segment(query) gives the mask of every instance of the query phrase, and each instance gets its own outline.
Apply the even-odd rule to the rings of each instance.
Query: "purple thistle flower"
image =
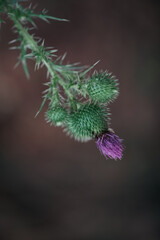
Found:
[[[106,158],[107,160],[107,155],[110,159],[111,158],[116,160],[117,158],[120,159],[122,158],[122,152],[124,148],[124,146],[122,144],[122,139],[119,138],[114,132],[108,131],[96,137],[96,144],[100,151]]]

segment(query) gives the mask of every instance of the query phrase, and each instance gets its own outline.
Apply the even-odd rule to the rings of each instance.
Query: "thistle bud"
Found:
[[[111,74],[106,72],[102,73],[94,73],[90,79],[88,84],[87,91],[90,98],[96,102],[103,103],[109,103],[109,102],[114,100],[118,95],[118,90],[117,86],[118,84],[114,76],[111,76]]]
[[[120,159],[122,158],[122,152],[124,148],[124,146],[122,144],[122,140],[113,132],[108,130],[108,131],[105,132],[96,137],[96,144],[100,151],[106,158],[107,160],[107,157],[111,158],[116,160],[117,158]]]
[[[82,141],[87,141],[91,139],[96,135],[99,134],[107,129],[106,114],[107,116],[106,111],[103,107],[96,104],[82,104],[79,109],[75,112],[69,115],[67,123],[67,126],[66,131],[77,140]]]
[[[59,126],[63,125],[63,123],[65,120],[67,116],[67,111],[63,108],[59,106],[55,106],[57,107],[54,107],[50,109],[46,112],[46,121],[57,126]]]

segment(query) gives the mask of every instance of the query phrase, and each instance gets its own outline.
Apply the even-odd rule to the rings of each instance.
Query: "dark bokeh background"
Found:
[[[35,33],[46,39],[46,45],[58,47],[60,55],[67,51],[67,62],[80,62],[84,65],[90,65],[101,59],[96,69],[107,69],[115,74],[120,80],[120,95],[117,101],[110,105],[112,113],[112,127],[124,141],[126,148],[123,160],[119,161],[107,160],[98,152],[94,142],[79,143],[67,137],[60,128],[51,127],[45,123],[44,118],[45,107],[38,117],[34,118],[36,112],[41,102],[41,92],[45,89],[43,84],[46,80],[46,73],[44,69],[34,73],[32,61],[29,65],[32,79],[27,80],[21,67],[14,70],[13,67],[17,60],[18,52],[8,50],[8,42],[15,37],[10,31],[11,24],[8,20],[2,28],[0,47],[0,240],[7,240],[112,240],[158,240],[159,218],[160,183],[159,178],[159,89],[160,85],[159,72],[160,53],[159,44],[160,40],[158,18],[160,8],[159,1],[154,0],[83,0],[79,1],[69,0],[40,1],[37,0],[33,3],[38,3],[38,9],[46,8],[54,16],[70,19],[70,23],[54,22],[47,24],[41,21],[37,21],[39,28]]]

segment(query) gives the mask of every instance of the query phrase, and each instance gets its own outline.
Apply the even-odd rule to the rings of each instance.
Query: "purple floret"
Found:
[[[107,155],[109,158],[116,159],[114,160],[123,158],[122,157],[122,152],[124,148],[124,146],[122,144],[122,139],[121,139],[115,134],[112,132],[108,131],[96,137],[96,144],[100,151],[106,158],[107,160]]]

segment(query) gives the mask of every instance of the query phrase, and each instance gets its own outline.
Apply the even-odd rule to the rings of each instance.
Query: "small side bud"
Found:
[[[53,124],[57,126],[59,126],[63,125],[63,123],[67,117],[68,114],[66,110],[63,108],[59,106],[55,106],[57,107],[54,107],[48,110],[45,115],[46,117],[46,121],[51,123],[51,125]]]

